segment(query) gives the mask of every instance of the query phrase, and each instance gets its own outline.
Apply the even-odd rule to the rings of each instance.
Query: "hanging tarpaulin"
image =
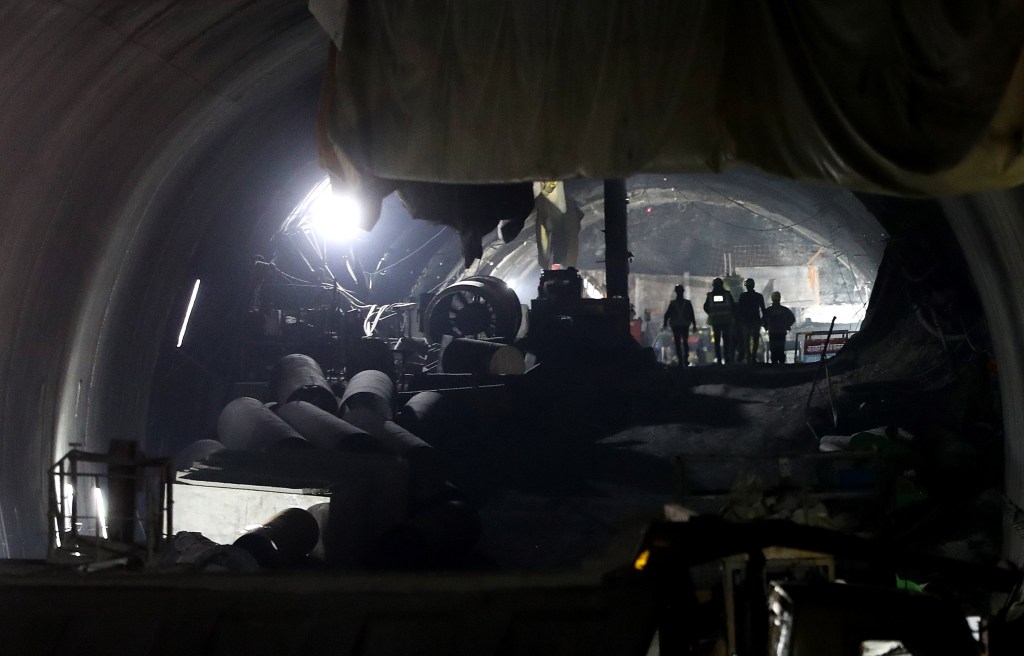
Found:
[[[380,194],[402,180],[473,183],[619,177],[641,172],[687,172],[746,165],[795,179],[817,180],[875,192],[935,195],[1009,187],[1024,183],[1024,67],[1020,66],[1024,30],[1024,1],[901,2],[890,0],[779,2],[775,0],[595,0],[589,3],[554,0],[311,0],[310,6],[338,48],[326,73],[319,124],[323,163],[337,181]]]
[[[398,196],[413,218],[453,227],[459,232],[465,267],[469,267],[474,260],[480,258],[483,252],[482,237],[500,226],[501,236],[507,241],[514,239],[535,207],[530,183],[483,185],[470,185],[431,183],[404,181],[396,184]]]

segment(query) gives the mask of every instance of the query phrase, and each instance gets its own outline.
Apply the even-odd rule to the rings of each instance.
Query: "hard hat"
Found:
[[[778,291],[773,291],[770,296],[771,300],[774,302],[780,302],[781,300],[781,293]]]

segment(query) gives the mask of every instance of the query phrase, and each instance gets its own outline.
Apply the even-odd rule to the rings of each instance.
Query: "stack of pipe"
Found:
[[[442,563],[468,553],[479,537],[480,521],[477,512],[447,480],[442,454],[430,444],[443,442],[445,433],[459,424],[452,419],[469,414],[463,404],[450,402],[441,393],[419,393],[396,415],[396,384],[388,373],[370,368],[351,375],[339,400],[314,360],[297,353],[283,357],[274,368],[269,386],[270,404],[248,396],[232,400],[221,412],[217,427],[219,441],[201,440],[183,451],[176,459],[184,468],[223,449],[264,452],[286,449],[327,450],[362,457],[392,458],[405,463],[409,479],[399,485],[370,480],[375,475],[341,477],[331,488],[331,503],[283,512],[235,541],[265,567],[283,567],[297,563],[308,555],[335,567],[416,567]],[[420,431],[429,436],[430,441],[420,438]]]
[[[227,449],[255,451],[264,451],[287,448],[307,448],[312,446],[303,436],[259,400],[249,397],[241,397],[228,403],[218,417],[217,432],[220,441]]]
[[[420,391],[411,396],[396,414],[395,422],[407,430],[420,437],[430,444],[441,449],[456,444],[459,439],[473,433],[485,422],[497,419],[493,411],[493,405],[488,397],[489,392],[477,387],[469,394],[462,394],[453,390],[437,391]]]
[[[346,420],[374,435],[393,453],[409,464],[410,513],[405,521],[391,527],[379,536],[366,558],[366,563],[373,567],[411,569],[445,565],[465,556],[480,538],[480,521],[478,513],[446,479],[441,455],[435,448],[412,431],[396,422],[394,410],[396,391],[390,378],[380,371],[362,371],[351,379],[342,398],[340,412]],[[443,397],[428,395],[403,412],[409,423],[428,430],[438,439],[443,431],[443,414],[453,408],[445,405]]]
[[[357,453],[383,453],[387,451],[378,439],[361,429],[333,414],[329,413],[314,405],[304,401],[293,401],[277,406],[276,411],[277,416],[294,429],[316,448],[345,451]]]
[[[394,401],[396,394],[394,383],[383,371],[363,370],[350,379],[341,401],[341,412],[344,420],[376,437],[387,451],[408,462],[410,473],[410,495],[413,499],[426,498],[443,491],[446,479],[441,455],[426,442],[394,422]]]

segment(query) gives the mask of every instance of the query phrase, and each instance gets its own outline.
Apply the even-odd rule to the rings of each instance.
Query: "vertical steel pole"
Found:
[[[165,497],[166,507],[166,532],[164,535],[165,540],[169,541],[173,536],[173,489],[176,475],[176,471],[172,467],[170,462],[164,463],[164,478],[163,482],[166,487],[166,493]]]
[[[67,483],[67,475],[65,469],[66,456],[59,461],[59,487],[58,491],[59,525],[58,531],[62,534],[68,531],[68,522],[67,517],[71,512],[71,508],[67,507],[65,501],[66,497],[65,492],[65,487]]]
[[[69,463],[70,467],[70,480],[72,481],[73,489],[71,504],[71,536],[77,540],[78,534],[77,522],[80,487],[78,479],[78,473],[77,452],[73,451],[70,455]]]
[[[805,409],[805,412],[810,409],[813,397],[822,368],[826,366],[825,362],[827,353],[828,347],[837,317],[833,316],[822,351],[822,355],[815,373]],[[830,404],[832,401],[832,392],[830,387]],[[834,411],[834,403],[833,405],[833,413]]]
[[[627,229],[627,202],[625,180],[621,178],[604,180],[605,238],[606,254],[605,258],[607,298],[617,297],[628,298],[628,275],[629,271]]]

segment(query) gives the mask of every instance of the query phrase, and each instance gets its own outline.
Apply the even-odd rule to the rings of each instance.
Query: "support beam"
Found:
[[[627,202],[625,180],[621,178],[604,180],[605,245],[606,293],[608,298],[619,297],[628,298],[628,287],[629,259],[627,232]]]

